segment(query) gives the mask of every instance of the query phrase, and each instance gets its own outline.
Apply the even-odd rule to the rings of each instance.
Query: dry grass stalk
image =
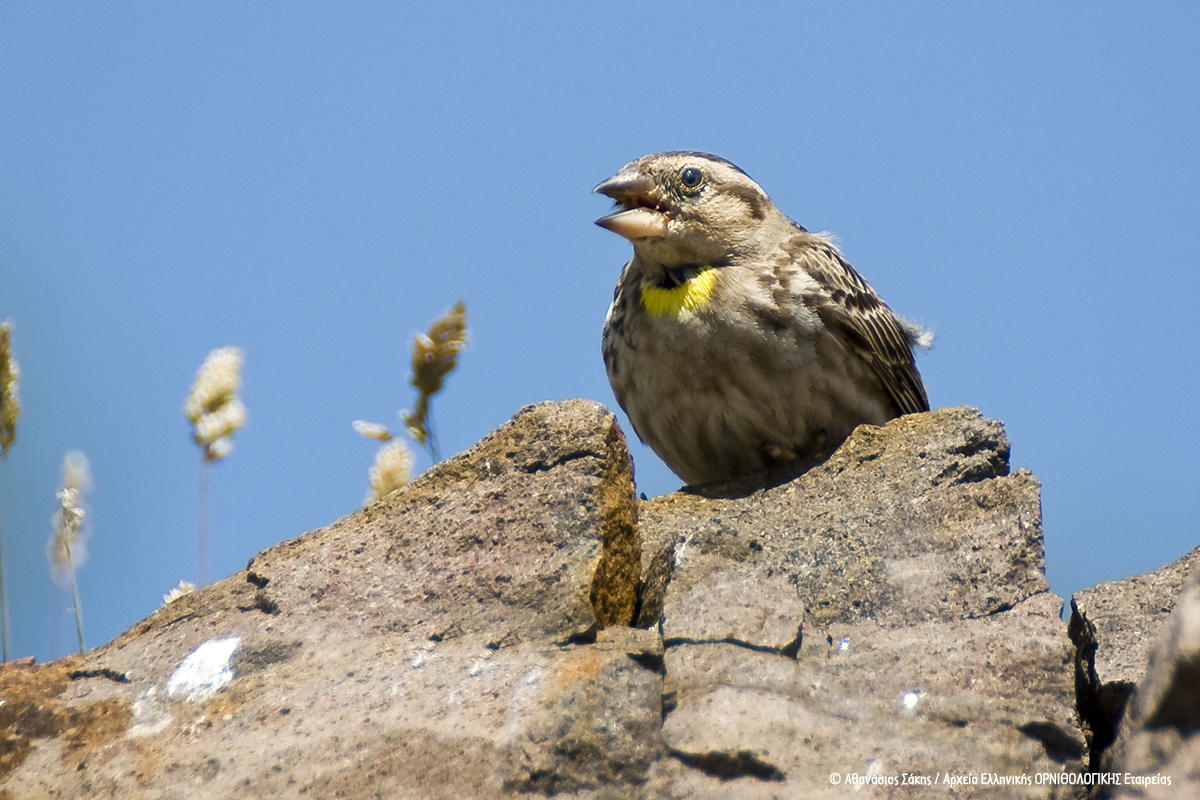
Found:
[[[178,598],[195,591],[195,584],[185,580],[181,580],[178,586],[174,588],[168,593],[163,595],[163,606],[165,606]]]
[[[411,385],[418,390],[417,405],[411,413],[401,415],[411,437],[428,448],[434,463],[440,460],[429,418],[431,397],[441,390],[446,376],[457,367],[457,354],[465,347],[466,335],[465,303],[459,302],[442,317],[435,321],[427,333],[416,335],[413,346]],[[361,420],[352,422],[355,432],[386,443],[378,452],[370,474],[373,493],[368,499],[381,497],[406,484],[411,476],[413,456],[386,426]]]
[[[246,408],[237,396],[241,384],[240,371],[243,361],[242,351],[234,346],[212,350],[198,372],[190,394],[185,401],[184,412],[195,428],[193,438],[202,449],[202,458],[199,480],[199,501],[197,555],[197,581],[203,586],[207,577],[207,467],[209,463],[222,459],[232,451],[232,435],[245,423],[247,416]]]
[[[12,325],[11,321],[5,321],[0,327],[0,458],[5,458],[15,439],[16,423],[20,413],[20,405],[17,394],[17,383],[20,377],[18,364],[12,354],[11,343]]]
[[[74,608],[80,653],[84,652],[81,608],[76,579],[76,570],[85,562],[87,554],[82,531],[86,513],[82,496],[91,488],[90,466],[85,454],[80,451],[69,451],[63,460],[63,484],[57,495],[59,508],[52,517],[53,530],[47,545],[47,552],[52,578],[61,586],[70,585]]]
[[[367,501],[380,498],[406,485],[410,480],[414,457],[401,440],[395,440],[381,446],[377,453],[374,463],[369,472],[371,486],[373,494],[367,497]]]
[[[240,374],[243,357],[242,351],[234,346],[212,350],[198,372],[190,394],[184,403],[184,412],[195,427],[193,438],[203,449],[205,461],[220,460],[232,450],[231,436],[246,422],[246,409],[237,395],[241,383]]]
[[[11,350],[11,336],[13,328],[11,321],[6,321],[0,325],[0,461],[5,460],[15,439],[16,423],[20,413],[20,405],[17,393],[17,384],[19,377],[19,368]],[[0,538],[0,646],[4,663],[8,661],[8,620],[2,551],[2,538]]]
[[[418,334],[415,338],[412,353],[412,375],[409,383],[418,390],[418,399],[415,409],[403,418],[411,434],[415,440],[429,447],[434,461],[440,461],[429,422],[430,398],[441,390],[445,377],[457,366],[457,354],[465,347],[466,337],[465,304],[461,301],[441,318],[434,322],[427,334]]]

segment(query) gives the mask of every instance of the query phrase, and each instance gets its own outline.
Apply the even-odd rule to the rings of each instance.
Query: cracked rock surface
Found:
[[[1195,797],[1200,790],[1200,578],[1200,573],[1192,578],[1179,597],[1169,618],[1153,638],[1144,678],[1134,691],[1126,707],[1115,743],[1103,756],[1106,771],[1137,776],[1141,782],[1131,781],[1099,796],[1119,798],[1160,798]],[[1161,782],[1165,776],[1170,782]]]
[[[693,488],[636,505],[625,440],[610,413],[590,401],[530,405],[469,451],[437,466],[406,488],[334,523],[262,552],[245,570],[175,601],[102,648],[49,664],[15,663],[0,671],[0,798],[48,797],[761,798],[845,797],[853,780],[988,772],[1003,776],[1079,769],[1089,756],[1074,713],[1073,651],[1044,578],[1038,484],[1024,470],[1010,473],[1003,427],[968,408],[945,409],[860,429],[826,461],[793,478]],[[1082,797],[1075,787],[938,785],[931,797]],[[868,787],[875,796],[922,796],[920,787]]]
[[[1200,576],[1200,546],[1176,561],[1151,572],[1099,584],[1072,596],[1069,633],[1076,646],[1076,675],[1079,709],[1091,738],[1092,768],[1101,769],[1101,754],[1114,740],[1128,701],[1136,686],[1146,675],[1151,647],[1164,629],[1168,627],[1177,598],[1190,576]]]
[[[644,597],[640,624],[661,627],[665,646],[664,744],[674,759],[661,761],[646,788],[665,797],[843,797],[849,776],[1015,775],[1080,769],[1086,744],[1075,719],[1072,648],[1058,615],[1063,601],[1050,593],[1044,577],[1038,482],[1026,471],[1008,472],[1008,442],[1000,425],[965,407],[900,418],[881,428],[861,427],[831,458],[794,479],[763,489],[747,485],[702,486],[640,504],[646,591],[662,597]],[[955,796],[1020,797],[1073,796],[1071,789],[953,786]]]
[[[1092,769],[1123,776],[1120,785],[1098,787],[1095,798],[1157,798],[1200,797],[1200,568],[1200,546],[1176,561],[1151,572],[1101,584],[1073,596],[1070,632],[1078,647],[1076,659],[1080,711],[1092,738]]]

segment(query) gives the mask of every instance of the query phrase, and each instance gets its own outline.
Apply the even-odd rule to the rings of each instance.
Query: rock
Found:
[[[50,664],[17,663],[0,668],[0,797],[442,797],[675,798],[841,797],[868,782],[937,781],[937,797],[1082,797],[1081,786],[991,785],[991,778],[1078,772],[1087,752],[1074,716],[1073,652],[1044,579],[1037,481],[1025,471],[1009,472],[1004,429],[968,408],[946,409],[860,429],[823,464],[806,463],[798,474],[694,488],[635,506],[628,453],[613,417],[593,402],[531,405],[469,451],[432,469],[411,485],[354,514],[257,555],[245,571],[178,599],[96,651]],[[888,786],[898,797],[922,790]]]
[[[1080,592],[1072,598],[1069,634],[1076,646],[1076,679],[1079,697],[1079,712],[1089,733],[1093,758],[1092,769],[1099,769],[1099,756],[1113,741],[1128,699],[1135,686],[1145,675],[1151,647],[1160,631],[1167,626],[1178,595],[1191,575],[1200,573],[1196,568],[1200,561],[1200,546],[1176,561],[1152,572],[1100,584]]]
[[[739,494],[717,486],[681,492],[641,504],[643,537],[674,551],[664,602],[671,603],[674,596],[696,594],[695,583],[706,580],[705,592],[720,573],[730,575],[734,592],[747,566],[773,573],[806,600],[809,626],[868,619],[890,626],[985,616],[1006,610],[1034,593],[1048,591],[1044,570],[1038,482],[1025,470],[1008,475],[1008,442],[1000,425],[965,407],[900,418],[881,428],[862,426],[829,460],[786,484]],[[647,584],[659,585],[654,576],[646,575]]]
[[[794,584],[789,583],[785,572],[752,562],[728,564],[700,576],[684,591],[677,582],[666,595],[662,617],[662,635],[670,643],[705,642],[736,642],[752,647],[767,649],[794,656],[800,644],[804,607]]]
[[[635,528],[631,467],[622,434],[607,411],[596,404],[579,401],[529,407],[466,454],[437,465],[412,485],[326,528],[267,550],[250,561],[249,570],[274,603],[315,605],[319,608],[354,608],[364,616],[354,623],[407,632],[420,628],[432,642],[478,632],[497,644],[547,636],[568,639],[611,624],[627,624],[633,615],[640,550]],[[274,578],[280,568],[291,571],[286,582]]]
[[[610,414],[594,402],[530,406],[467,453],[436,466],[408,487],[323,528],[256,555],[248,569],[177,600],[88,656],[47,665],[4,668],[0,682],[19,703],[0,706],[0,722],[7,735],[0,779],[12,797],[173,796],[183,797],[288,796],[496,797],[507,785],[518,791],[606,784],[637,783],[656,754],[661,717],[661,657],[657,635],[639,631],[640,639],[607,638],[606,628],[628,631],[635,611],[639,557],[631,467],[621,432]],[[179,678],[179,667],[205,642],[235,640],[232,683],[200,703],[170,698],[196,696]]]
[[[961,407],[898,419],[881,428],[861,427],[827,462],[786,483],[764,489],[733,485],[701,487],[640,504],[642,536],[659,554],[643,560],[646,591],[662,591],[662,601],[644,598],[640,624],[654,624],[644,609],[662,607],[660,624],[666,647],[664,744],[683,768],[659,769],[652,785],[665,797],[832,797],[845,795],[846,786],[829,782],[833,772],[847,781],[869,776],[1012,775],[1080,769],[1086,746],[1073,714],[1072,648],[1058,616],[1062,601],[1050,593],[1044,579],[1038,483],[1025,471],[1008,474],[1008,442],[1000,425]],[[1008,787],[1011,796],[1049,797],[1048,787]],[[960,796],[996,796],[996,787],[954,787]]]
[[[555,654],[523,675],[512,698],[509,727],[501,754],[500,773],[503,789],[519,794],[556,795],[601,785],[613,789],[624,786],[628,792],[645,780],[650,765],[662,754],[662,646],[659,637],[649,632],[630,628],[608,628],[601,632],[594,646],[575,647]]]
[[[665,797],[843,797],[850,782],[873,775],[900,780],[907,774],[929,779],[988,774],[1012,776],[1077,769],[1085,745],[1072,720],[1069,650],[1062,641],[1056,599],[1039,593],[1008,612],[987,619],[924,623],[905,629],[890,629],[869,622],[839,627],[840,640],[809,636],[796,659],[728,644],[667,646],[666,657],[668,712],[663,728],[664,745],[686,768],[661,771]],[[1047,787],[968,786],[954,786],[955,796],[1051,797]],[[939,781],[937,796],[950,794],[950,787]]]
[[[1153,640],[1144,675],[1129,699],[1114,745],[1104,753],[1103,771],[1123,776],[1120,785],[1105,788],[1098,796],[1117,798],[1171,798],[1200,796],[1200,573],[1192,577]]]

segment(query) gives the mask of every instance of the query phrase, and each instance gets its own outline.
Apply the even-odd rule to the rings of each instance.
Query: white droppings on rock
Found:
[[[233,680],[234,674],[230,662],[242,638],[235,636],[205,641],[190,653],[179,665],[168,680],[166,689],[168,698],[179,701],[201,702],[211,697]]]
[[[914,711],[922,696],[922,692],[915,690],[910,690],[902,695],[900,702],[902,707],[907,711],[911,712]]]

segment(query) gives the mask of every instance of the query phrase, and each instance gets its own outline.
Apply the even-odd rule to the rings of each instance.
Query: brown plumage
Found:
[[[701,153],[671,152],[650,155],[631,163],[595,189],[616,200],[619,210],[596,223],[631,240],[635,254],[621,275],[603,331],[603,353],[613,391],[641,437],[687,483],[702,483],[758,472],[799,457],[829,453],[861,423],[881,424],[898,415],[928,410],[928,399],[913,360],[913,346],[928,346],[931,335],[894,314],[824,234],[812,234],[783,215],[754,181],[727,160]]]

